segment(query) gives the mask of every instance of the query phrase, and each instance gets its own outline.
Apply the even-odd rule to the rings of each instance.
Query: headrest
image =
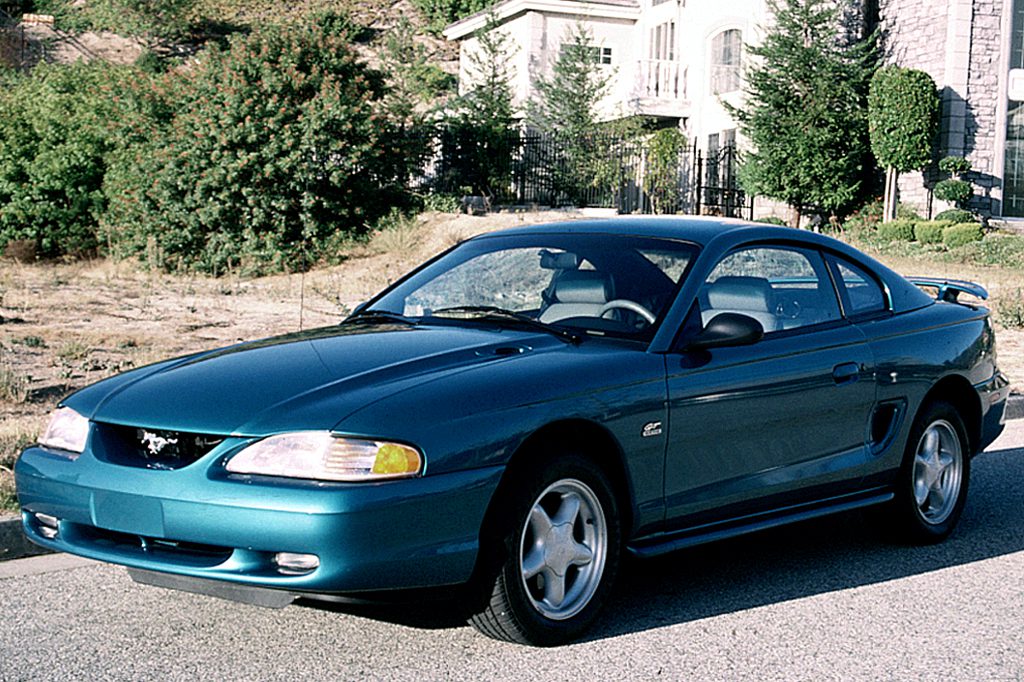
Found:
[[[762,312],[772,312],[773,291],[767,279],[758,277],[738,276],[722,276],[709,286],[707,291],[708,301],[712,309],[727,310],[744,310]]]
[[[597,303],[602,304],[611,299],[611,283],[609,278],[603,273],[591,270],[566,270],[559,273],[554,283],[554,300],[561,303]]]

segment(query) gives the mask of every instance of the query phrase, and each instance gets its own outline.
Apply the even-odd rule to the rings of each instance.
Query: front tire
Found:
[[[963,421],[954,407],[946,402],[935,402],[925,406],[915,421],[910,433],[898,484],[895,506],[899,518],[902,539],[913,544],[932,544],[943,540],[953,531],[966,503],[970,471],[971,451]]]
[[[492,563],[496,569],[487,579],[490,590],[486,605],[470,617],[470,621],[481,633],[496,639],[540,646],[552,646],[574,639],[592,623],[608,593],[617,571],[620,551],[620,525],[616,498],[602,470],[590,461],[576,455],[562,455],[538,471],[511,476],[497,514],[501,545],[493,549],[499,554]]]

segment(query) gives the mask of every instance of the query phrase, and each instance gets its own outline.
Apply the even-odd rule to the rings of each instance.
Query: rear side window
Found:
[[[833,255],[829,258],[833,264],[847,317],[857,316],[885,311],[888,307],[885,294],[877,280],[860,267],[842,258]]]
[[[720,313],[738,313],[758,320],[767,334],[838,321],[841,316],[829,273],[820,252],[787,246],[764,245],[745,248],[727,255],[714,268],[703,286],[698,299],[704,326]]]

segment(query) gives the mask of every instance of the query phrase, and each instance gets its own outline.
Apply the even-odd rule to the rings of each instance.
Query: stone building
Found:
[[[929,72],[939,88],[942,103],[941,126],[936,158],[948,155],[965,156],[974,166],[969,178],[975,183],[976,191],[973,208],[995,217],[1024,217],[1024,109],[1022,103],[1009,101],[1008,80],[1010,69],[1024,67],[1024,0],[880,0],[878,12],[888,62]],[[932,198],[928,189],[940,177],[935,168],[902,177],[900,185],[901,200],[916,206],[920,211],[933,213],[946,207]]]
[[[737,103],[742,95],[742,45],[756,43],[769,17],[765,0],[503,0],[492,9],[518,48],[512,64],[517,105],[534,95],[532,84],[537,75],[551,68],[567,27],[580,20],[590,28],[599,62],[614,75],[613,88],[600,107],[607,118],[636,114],[658,117],[681,128],[704,150],[726,144],[736,139],[736,125],[721,102]],[[1024,93],[1010,93],[1011,69],[1024,69],[1024,0],[845,0],[843,29],[852,35],[878,27],[887,62],[928,71],[939,88],[942,104],[941,132],[936,147],[936,160],[947,155],[964,155],[971,161],[976,192],[973,208],[994,217],[1024,217],[1024,102],[1010,100],[1010,94],[1024,99]],[[900,183],[901,200],[930,215],[947,207],[932,198],[930,189],[940,177],[935,166],[921,173],[904,174]],[[477,47],[474,35],[487,21],[483,12],[448,26],[444,36],[461,42],[462,88],[467,86],[466,58]]]

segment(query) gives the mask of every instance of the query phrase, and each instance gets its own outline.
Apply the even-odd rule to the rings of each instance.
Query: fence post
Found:
[[[703,154],[701,150],[697,149],[695,159],[695,187],[696,189],[694,205],[694,215],[701,215],[701,205],[703,190]]]

